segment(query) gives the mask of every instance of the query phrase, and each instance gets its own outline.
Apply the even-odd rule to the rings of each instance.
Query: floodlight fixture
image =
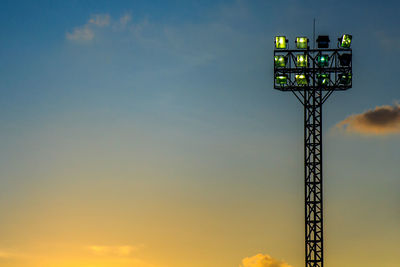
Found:
[[[352,81],[352,77],[351,73],[341,73],[343,74],[339,74],[339,83],[342,85],[350,85]]]
[[[301,86],[305,86],[308,85],[308,80],[306,75],[304,74],[297,74],[296,73],[295,78],[297,85]]]
[[[320,86],[325,86],[329,84],[329,74],[327,73],[321,73],[317,74],[317,84]]]
[[[350,48],[352,39],[352,35],[348,34],[344,34],[343,36],[342,34],[342,37],[338,39],[340,48]]]
[[[306,37],[297,37],[295,42],[296,44],[297,49],[307,49],[308,47],[308,38]]]
[[[276,36],[275,39],[275,47],[278,49],[287,49],[288,40],[287,40],[285,36]]]
[[[280,75],[276,76],[275,80],[277,84],[282,85],[288,84],[287,83],[287,81],[288,79],[286,75]]]
[[[329,65],[329,56],[324,54],[320,54],[317,58],[317,65],[320,67],[325,67]]]
[[[287,56],[279,55],[274,57],[275,62],[275,66],[278,67],[285,67],[287,63],[288,59]]]
[[[297,59],[296,63],[297,67],[306,67],[308,66],[308,62],[307,55],[303,55],[304,54],[300,55],[297,55]]]
[[[348,53],[339,55],[339,61],[341,66],[350,66],[350,64],[352,60],[352,54],[346,54]]]
[[[325,35],[319,35],[316,41],[318,44],[318,48],[329,48],[329,43],[330,41],[329,36]]]

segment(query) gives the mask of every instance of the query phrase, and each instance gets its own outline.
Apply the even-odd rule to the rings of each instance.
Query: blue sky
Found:
[[[316,34],[329,34],[332,42],[343,33],[353,34],[353,89],[335,93],[324,105],[324,138],[327,264],[345,266],[397,266],[400,215],[399,135],[370,136],[335,131],[335,125],[349,116],[399,101],[396,64],[400,54],[399,3],[395,1],[368,2],[362,1],[22,1],[3,1],[0,13],[0,137],[0,186],[1,214],[8,214],[0,230],[7,239],[0,242],[0,259],[10,266],[36,266],[37,260],[25,255],[44,253],[46,246],[59,245],[64,263],[47,258],[49,266],[81,266],[84,256],[72,248],[103,244],[110,253],[107,263],[112,264],[114,247],[125,244],[140,248],[134,258],[142,260],[128,266],[185,266],[201,250],[204,259],[189,266],[225,267],[238,266],[243,258],[261,253],[285,260],[293,266],[301,266],[303,260],[302,107],[293,95],[273,90],[273,36],[285,34],[292,43],[297,35],[312,36],[312,19],[316,18]],[[102,222],[91,230],[90,225],[96,224],[95,217]],[[103,263],[91,258],[95,267]],[[157,241],[153,232],[164,238]]]
[[[166,93],[171,93],[184,83],[206,84],[207,89],[202,91],[210,104],[221,100],[208,93],[217,91],[211,86],[228,87],[224,91],[232,100],[247,96],[249,101],[240,105],[254,106],[252,99],[259,99],[258,106],[264,106],[266,97],[279,92],[264,90],[271,82],[271,67],[267,59],[272,49],[271,37],[278,33],[287,35],[292,40],[299,34],[312,35],[312,18],[317,18],[317,33],[327,33],[336,36],[346,31],[354,34],[354,65],[364,66],[354,77],[356,87],[340,101],[340,105],[350,106],[361,111],[372,106],[391,103],[396,97],[396,87],[388,81],[393,74],[377,65],[393,68],[395,63],[393,59],[399,52],[398,30],[395,26],[397,17],[395,3],[389,4],[378,3],[361,6],[362,2],[328,1],[311,8],[312,2],[288,1],[277,4],[267,1],[231,3],[227,2],[165,1],[148,3],[135,0],[134,4],[95,1],[82,3],[71,1],[65,3],[61,2],[19,3],[12,1],[2,9],[2,71],[5,85],[9,88],[19,86],[17,91],[10,89],[4,93],[13,99],[2,98],[6,105],[11,105],[25,94],[28,102],[42,106],[41,97],[51,97],[47,91],[62,84],[49,84],[57,77],[49,77],[49,71],[57,72],[57,76],[70,76],[72,85],[76,79],[85,79],[87,75],[95,75],[102,71],[110,74],[108,81],[118,82],[125,85],[125,91],[133,91],[126,88],[129,84],[127,80],[140,71],[148,73],[151,67],[165,70],[170,63],[172,69],[183,68],[189,72],[179,78],[180,86],[171,82],[178,80],[169,73]],[[115,20],[126,14],[131,14],[133,24],[148,23],[145,35],[153,40],[153,44],[137,43],[125,33],[115,34],[115,39],[99,36],[90,44],[79,46],[66,42],[65,33],[85,24],[92,14],[108,13]],[[186,68],[184,60],[190,57],[206,59],[207,55],[217,55],[218,59],[193,68]],[[241,72],[240,83],[254,83],[252,94],[243,94],[242,86],[231,86],[237,83],[232,76],[236,72]],[[58,89],[51,102],[60,100],[59,93],[75,97],[66,83],[64,90]],[[95,56],[104,52],[115,65],[104,66],[105,60]],[[222,37],[222,27],[230,27],[234,30]],[[385,79],[385,93],[374,88],[383,86],[381,81]],[[82,73],[77,65],[90,70]],[[161,34],[169,28],[171,36]],[[110,48],[114,45],[119,46],[119,52]],[[74,69],[78,74],[68,73],[69,68]],[[193,89],[185,91],[195,94],[198,90]],[[277,103],[284,103],[286,96],[278,96],[284,98]],[[242,67],[254,68],[245,72]],[[164,38],[177,38],[173,42]],[[224,46],[229,39],[231,46]],[[341,116],[353,111],[346,110]],[[224,53],[216,50],[226,48]],[[90,101],[81,106],[95,103]],[[21,81],[21,74],[27,78]],[[97,83],[90,87],[100,87]]]

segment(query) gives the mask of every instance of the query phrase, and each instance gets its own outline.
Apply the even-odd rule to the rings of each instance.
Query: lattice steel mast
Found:
[[[305,172],[305,240],[306,266],[323,266],[323,218],[322,173],[322,92],[313,90],[315,91],[304,91],[304,146],[305,160],[304,158]]]
[[[339,40],[338,49],[329,49],[329,36],[318,36],[318,49],[309,49],[307,37],[299,37],[296,41],[297,50],[288,50],[286,37],[276,37],[276,48],[274,52],[274,88],[283,91],[290,91],[297,97],[304,107],[304,162],[305,196],[305,267],[323,267],[323,193],[322,148],[322,105],[334,91],[346,90],[352,87],[352,50],[350,49],[351,35],[344,35]]]

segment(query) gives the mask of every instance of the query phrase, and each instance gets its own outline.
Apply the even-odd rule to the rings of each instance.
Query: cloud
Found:
[[[118,32],[126,30],[128,25],[130,25],[131,20],[132,22],[132,17],[130,13],[126,13],[123,15],[116,21],[112,24],[112,30]]]
[[[110,16],[110,23],[108,27],[98,27],[94,24],[88,23],[89,27],[93,32],[94,36],[92,40],[70,40],[78,44],[91,44],[91,41],[96,41],[97,46],[108,49],[100,46],[105,43],[114,43],[108,47],[112,48],[118,43],[120,49],[126,49],[126,57],[135,56],[135,60],[128,64],[132,66],[139,66],[140,72],[153,76],[166,77],[165,76],[186,74],[197,68],[207,66],[214,68],[227,68],[228,73],[252,73],[263,68],[265,49],[265,44],[270,43],[269,36],[252,29],[253,22],[250,7],[246,1],[238,0],[232,5],[222,6],[212,11],[208,19],[197,23],[172,24],[168,23],[160,23],[156,20],[151,20],[146,16],[142,17],[132,16],[131,12],[122,13],[119,17]],[[232,44],[227,47],[227,43]]]
[[[89,23],[96,25],[100,27],[108,26],[110,23],[110,15],[108,14],[93,14],[88,22]]]
[[[13,258],[14,256],[13,254],[5,251],[0,251],[0,259],[2,259]]]
[[[0,259],[12,259],[25,257],[28,255],[24,254],[17,252],[12,252],[8,250],[0,250]]]
[[[66,35],[66,39],[73,41],[80,42],[87,42],[93,40],[95,36],[95,32],[94,30],[96,27],[101,28],[109,25],[111,20],[110,15],[106,14],[93,14],[87,23],[81,26],[74,28],[72,32],[67,32]]]
[[[87,25],[83,25],[85,26],[75,28],[72,33],[66,33],[66,37],[68,40],[77,41],[89,41],[93,39],[95,35],[93,30]]]
[[[379,31],[375,32],[375,34],[376,37],[382,47],[387,50],[396,50],[400,49],[400,38],[395,34],[390,34],[384,31]]]
[[[261,253],[251,257],[247,257],[242,260],[242,265],[239,266],[242,267],[292,267],[292,266],[283,261],[280,261],[273,258],[269,255],[267,254],[263,255]]]
[[[125,29],[132,20],[131,14],[127,13],[123,15],[117,20],[114,22],[109,14],[93,14],[87,22],[86,24],[76,27],[72,31],[66,33],[66,39],[71,41],[83,43],[87,43],[95,38],[96,34],[102,29],[111,26],[110,28],[114,31],[120,31]]]
[[[342,121],[337,124],[336,127],[349,133],[357,133],[363,135],[378,135],[400,134],[400,104],[396,103],[392,106],[386,105],[382,106],[378,106],[372,109],[360,114],[351,115]]]
[[[90,246],[86,248],[91,251],[93,254],[101,256],[116,256],[123,257],[130,256],[134,250],[135,251],[140,247],[138,246],[101,246],[93,245],[95,246]]]
[[[119,20],[120,24],[123,26],[127,25],[130,22],[132,18],[130,14],[126,14],[122,16],[121,16]]]

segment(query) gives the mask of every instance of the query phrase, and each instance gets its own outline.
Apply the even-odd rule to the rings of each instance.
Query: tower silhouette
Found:
[[[324,103],[334,91],[343,91],[352,88],[352,51],[350,47],[352,36],[345,33],[338,41],[338,48],[329,49],[329,36],[319,36],[317,40],[318,48],[310,49],[308,37],[296,37],[296,49],[288,50],[288,41],[285,36],[275,36],[274,63],[274,88],[281,91],[292,92],[304,107],[304,156],[305,210],[305,267],[323,267],[324,260],[323,237],[323,176],[322,123],[322,107]]]

